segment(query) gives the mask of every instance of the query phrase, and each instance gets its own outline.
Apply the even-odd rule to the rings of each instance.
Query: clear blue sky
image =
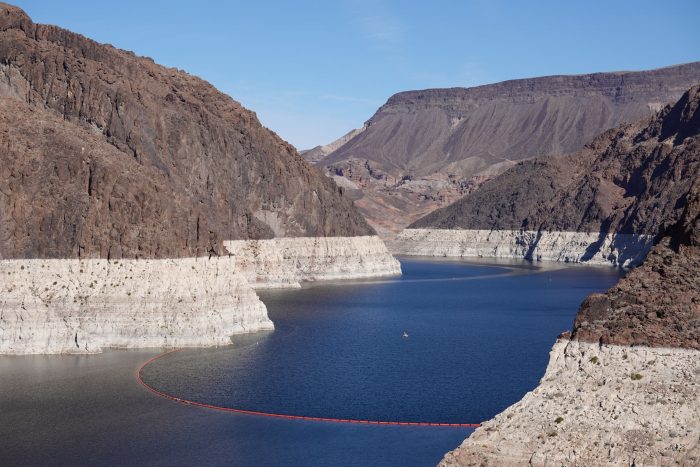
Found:
[[[325,143],[360,125],[396,91],[436,87],[470,86],[517,78],[545,75],[645,69],[700,60],[700,0],[556,1],[362,0],[278,1],[256,0],[237,1],[87,0],[8,0],[25,9],[35,22],[56,24],[98,40],[154,58],[159,63],[184,69],[205,79],[256,112],[264,124],[301,149]]]

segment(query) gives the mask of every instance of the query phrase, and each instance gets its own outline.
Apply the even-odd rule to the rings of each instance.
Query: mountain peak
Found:
[[[682,142],[685,138],[695,136],[700,134],[700,85],[695,85],[686,92],[676,104],[672,106],[671,110],[663,121],[660,138],[662,140],[674,135],[676,144]]]
[[[25,11],[18,7],[0,1],[0,30],[15,29],[27,30],[33,23],[31,19]]]

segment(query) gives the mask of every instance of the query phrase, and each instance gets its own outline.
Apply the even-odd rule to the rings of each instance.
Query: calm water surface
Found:
[[[244,409],[309,416],[383,420],[450,422],[478,422],[492,417],[536,386],[545,369],[549,350],[557,334],[570,327],[578,305],[588,293],[605,290],[619,278],[617,270],[582,266],[542,269],[523,263],[478,263],[403,260],[403,278],[387,280],[315,285],[298,290],[260,293],[277,328],[274,332],[235,337],[233,346],[216,349],[186,350],[161,359],[144,370],[144,380],[161,390],[201,402]],[[446,451],[454,448],[470,433],[469,429],[447,428],[365,426],[283,420],[222,413],[176,404],[153,396],[135,383],[134,370],[154,352],[112,352],[97,356],[69,357],[0,357],[0,465],[55,464],[148,465],[434,465]]]

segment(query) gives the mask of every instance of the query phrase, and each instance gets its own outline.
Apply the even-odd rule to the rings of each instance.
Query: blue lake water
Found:
[[[307,286],[300,290],[260,292],[277,329],[273,332],[234,337],[233,346],[215,349],[184,350],[157,361],[145,369],[142,377],[157,389],[200,402],[234,408],[296,415],[373,420],[472,423],[491,418],[536,386],[546,367],[549,351],[558,333],[570,328],[579,303],[591,292],[608,289],[620,276],[611,268],[577,266],[542,268],[520,263],[403,260],[402,278]],[[471,431],[463,428],[370,426],[286,420],[223,413],[177,404],[154,396],[135,383],[134,370],[153,352],[110,352],[98,357],[0,357],[0,455],[0,465],[20,465],[28,463],[127,465],[139,464],[260,465],[434,465],[445,452],[456,447]]]

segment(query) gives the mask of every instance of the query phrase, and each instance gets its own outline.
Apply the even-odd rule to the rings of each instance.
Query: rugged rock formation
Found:
[[[94,353],[106,348],[209,346],[229,344],[231,334],[274,328],[264,306],[242,275],[233,273],[235,267],[231,258],[190,258],[147,260],[121,260],[109,261],[101,259],[77,260],[0,260],[0,273],[3,277],[0,295],[0,354],[66,353]]]
[[[696,182],[688,197],[688,204],[680,221],[669,229],[644,262],[605,294],[595,295],[585,301],[577,314],[572,341],[565,335],[553,346],[547,371],[539,386],[520,401],[479,428],[456,450],[446,455],[440,465],[598,465],[699,465],[700,454],[700,183]]]
[[[642,265],[633,270],[614,287],[605,294],[593,295],[584,302],[577,315],[574,327],[574,338],[594,342],[623,345],[642,345],[656,347],[679,347],[700,350],[700,178],[697,178],[694,188],[688,195],[686,208],[681,219],[651,251]]]
[[[235,270],[244,276],[249,284],[254,288],[300,288],[300,282],[391,276],[401,274],[400,264],[388,251],[384,243],[376,236],[357,237],[280,238],[265,240],[229,241],[224,244],[235,264]]]
[[[582,305],[576,317],[573,335],[562,335],[551,352],[548,369],[539,386],[520,401],[479,428],[458,448],[445,456],[441,465],[626,465],[700,465],[700,178],[696,172],[680,173],[693,183],[680,202],[682,213],[676,222],[667,228],[642,265],[632,271],[607,293],[590,296]],[[697,158],[700,148],[696,143],[700,129],[699,94],[695,87],[672,109],[640,136],[653,135],[675,148],[685,146],[685,159]],[[655,174],[675,173],[677,165],[668,165]],[[669,158],[675,149],[668,148],[665,152]],[[647,178],[646,183],[654,186],[654,181]]]
[[[218,345],[228,343],[230,334],[272,328],[265,309],[245,277],[274,286],[288,286],[301,280],[400,274],[399,266],[338,186],[304,161],[291,146],[260,125],[255,115],[205,82],[182,71],[158,66],[152,61],[53,26],[35,25],[21,9],[0,3],[0,319],[0,354],[95,352],[105,347]],[[295,236],[264,243],[266,256],[277,260],[256,272],[246,256],[260,244],[253,239]],[[231,249],[242,257],[231,256],[222,243],[233,240]]]
[[[516,230],[466,230],[444,229],[406,229],[391,243],[393,251],[397,254],[406,255],[452,257],[526,258],[536,261],[552,261],[572,263],[585,262],[591,264],[610,264],[622,267],[630,267],[641,263],[653,244],[654,237],[650,235],[618,234],[614,233],[601,235],[597,233],[555,231],[551,232]]]
[[[674,348],[627,347],[565,340],[557,341],[551,352],[549,365],[539,386],[518,402],[482,425],[458,448],[445,456],[439,466],[462,466],[608,466],[695,466],[700,460],[700,351]]]
[[[404,92],[392,96],[367,123],[368,128],[319,162],[332,175],[341,175],[354,183],[358,189],[356,205],[380,233],[394,233],[430,211],[448,204],[473,191],[483,180],[502,172],[518,161],[537,156],[554,155],[577,151],[603,131],[647,116],[676,100],[691,86],[700,82],[700,62],[649,71],[606,73],[572,76],[554,76],[510,81],[471,88],[434,89]]]
[[[583,260],[602,254],[615,264],[635,263],[642,258],[648,245],[644,235],[657,239],[665,230],[676,223],[683,212],[691,186],[700,175],[700,110],[700,87],[694,86],[675,105],[666,107],[652,118],[605,132],[582,150],[571,155],[542,158],[522,162],[503,174],[483,184],[479,190],[448,207],[437,211],[416,222],[399,238],[401,252],[430,252],[430,244],[410,241],[421,237],[410,229],[453,229],[461,231],[452,235],[463,241],[476,238],[482,230],[511,232],[508,244],[516,244],[526,231],[539,232],[518,249],[518,256],[537,259],[532,253],[538,249],[540,240],[564,232],[581,232],[592,235],[593,241],[581,246]],[[616,252],[609,256],[605,239],[618,234],[639,235],[640,242],[626,242],[613,246]],[[560,251],[549,251],[546,256],[562,256]],[[440,254],[445,248],[444,244],[435,251]],[[460,253],[455,244],[453,251]]]
[[[0,223],[3,227],[0,258],[36,257],[186,257],[221,252],[222,240],[290,236],[364,236],[373,232],[336,185],[306,164],[293,148],[261,125],[254,114],[200,79],[179,70],[162,67],[150,60],[91,40],[57,27],[34,24],[22,10],[2,3],[0,7],[0,96],[16,100],[25,107],[3,105],[2,145]],[[83,145],[86,131],[95,134]],[[177,217],[164,225],[163,217]],[[36,111],[57,115],[57,120]],[[35,119],[41,125],[30,128]]]

